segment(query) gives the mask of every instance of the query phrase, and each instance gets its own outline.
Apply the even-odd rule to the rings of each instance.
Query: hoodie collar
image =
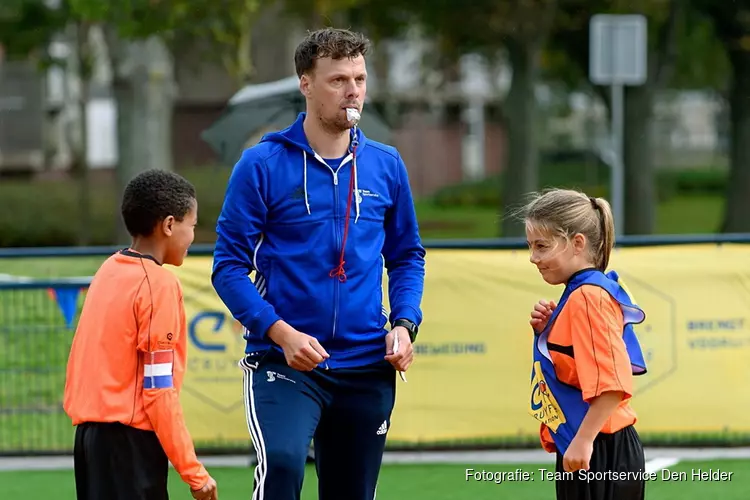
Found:
[[[280,131],[266,134],[262,137],[260,142],[272,142],[281,143],[299,148],[302,152],[302,163],[301,168],[305,207],[308,215],[313,214],[309,198],[308,187],[308,156],[312,157],[328,167],[333,173],[336,180],[339,170],[334,171],[311,147],[304,132],[303,123],[307,113],[302,112],[290,126]],[[361,198],[359,194],[357,161],[361,156],[361,152],[366,142],[366,138],[359,127],[353,128],[350,135],[356,134],[357,139],[356,149],[354,142],[350,140],[350,149],[338,169],[351,160],[352,166],[352,183],[349,189],[348,197],[354,198],[356,215],[354,223],[359,222]],[[352,151],[356,152],[353,156]]]

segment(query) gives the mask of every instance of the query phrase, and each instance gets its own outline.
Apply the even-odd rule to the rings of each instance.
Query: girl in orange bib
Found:
[[[615,271],[606,272],[614,242],[614,224],[610,207],[606,200],[570,190],[554,189],[538,195],[525,209],[526,234],[531,253],[530,259],[546,282],[553,285],[564,284],[565,288],[558,301],[541,301],[534,306],[530,322],[534,330],[534,360],[532,369],[529,413],[540,422],[540,435],[543,449],[556,454],[556,491],[558,500],[639,500],[645,497],[645,462],[642,444],[634,427],[637,417],[629,402],[633,393],[633,376],[646,373],[644,357],[632,326],[645,320],[645,314],[632,300]]]

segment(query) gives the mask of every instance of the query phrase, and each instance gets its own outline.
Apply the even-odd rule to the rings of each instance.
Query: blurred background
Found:
[[[431,269],[426,287],[423,358],[399,400],[405,418],[392,447],[538,447],[534,424],[523,408],[527,392],[526,311],[540,296],[560,293],[543,285],[528,264],[521,226],[506,215],[532,191],[551,186],[578,188],[611,201],[616,209],[623,250],[614,259],[654,319],[644,330],[659,334],[645,340],[658,380],[671,377],[672,384],[651,396],[655,405],[673,396],[685,420],[670,425],[667,411],[644,418],[651,446],[745,446],[749,407],[712,388],[731,380],[742,389],[750,380],[748,372],[750,277],[746,244],[750,239],[750,0],[258,0],[0,0],[0,407],[0,456],[70,454],[72,431],[59,405],[69,344],[90,277],[112,249],[130,243],[119,217],[119,196],[126,182],[142,169],[174,169],[195,183],[201,205],[194,255],[179,273],[185,286],[197,378],[186,384],[197,398],[187,415],[205,453],[245,453],[249,448],[233,362],[243,352],[237,329],[210,287],[210,255],[227,179],[243,148],[255,143],[263,133],[286,127],[303,108],[292,55],[306,32],[330,25],[364,32],[374,43],[368,60],[368,99],[361,124],[365,134],[398,147],[407,166]],[[435,468],[421,471],[427,479],[419,493],[400,489],[399,472],[386,472],[383,498],[449,498],[449,475]],[[490,385],[466,397],[498,392],[484,407],[429,396],[430,386],[439,391],[449,371],[457,392],[480,377]],[[713,409],[696,422],[679,374],[696,377]],[[678,488],[684,500],[711,491],[688,481],[682,486],[657,482],[655,492]],[[549,492],[519,483],[514,498],[550,498]],[[204,426],[219,414],[231,420],[231,437]],[[471,308],[479,338],[466,338],[466,317],[451,311]],[[26,480],[17,492],[24,498],[38,498],[29,487],[45,481]],[[721,492],[728,498],[745,498],[737,482]],[[509,347],[496,340],[498,330],[521,339]],[[224,391],[223,401],[199,406],[212,391]],[[730,464],[749,476],[750,463],[745,459]],[[497,311],[516,315],[498,328]],[[64,471],[54,482],[70,487],[70,474]],[[467,294],[461,276],[472,279],[474,295]],[[519,281],[490,280],[487,270]],[[507,385],[509,359],[518,380]],[[206,339],[218,339],[225,348],[212,348]],[[676,463],[680,453],[663,452]],[[236,481],[246,487],[249,473]]]
[[[223,1],[133,0],[102,3],[92,0],[3,0],[0,15],[0,246],[97,245],[128,242],[118,228],[117,196],[124,182],[140,169],[155,168],[175,169],[196,183],[202,202],[199,242],[211,243],[226,179],[239,150],[222,150],[215,135],[213,145],[202,135],[226,112],[230,99],[248,86],[280,82],[272,94],[292,96],[284,80],[295,77],[292,52],[306,31],[329,25],[361,30],[371,37],[375,48],[368,59],[368,114],[376,114],[386,127],[386,139],[399,148],[409,169],[425,238],[520,236],[517,225],[501,216],[527,192],[549,185],[570,185],[609,197],[612,93],[610,86],[591,83],[590,21],[596,13],[645,14],[648,29],[644,50],[630,49],[634,61],[645,60],[644,83],[625,87],[621,124],[624,203],[623,228],[625,234],[747,232],[750,220],[743,216],[750,189],[745,88],[750,75],[744,1],[674,0],[566,0],[402,2],[398,0],[352,0],[304,1],[229,0]],[[284,121],[266,113],[244,131],[246,141]]]

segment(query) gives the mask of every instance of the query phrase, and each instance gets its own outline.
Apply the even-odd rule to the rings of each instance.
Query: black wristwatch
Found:
[[[419,329],[417,325],[411,321],[404,319],[397,319],[393,324],[393,328],[400,326],[405,328],[409,333],[410,338],[412,343],[414,343],[416,339]]]

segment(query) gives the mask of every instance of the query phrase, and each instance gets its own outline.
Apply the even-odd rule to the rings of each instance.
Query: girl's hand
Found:
[[[541,332],[546,326],[554,310],[557,306],[554,301],[550,301],[540,300],[534,307],[531,313],[531,317],[530,324],[536,332]]]
[[[579,436],[577,435],[572,441],[566,451],[563,458],[563,467],[565,472],[573,472],[579,470],[589,470],[591,457],[593,452],[593,441]]]

